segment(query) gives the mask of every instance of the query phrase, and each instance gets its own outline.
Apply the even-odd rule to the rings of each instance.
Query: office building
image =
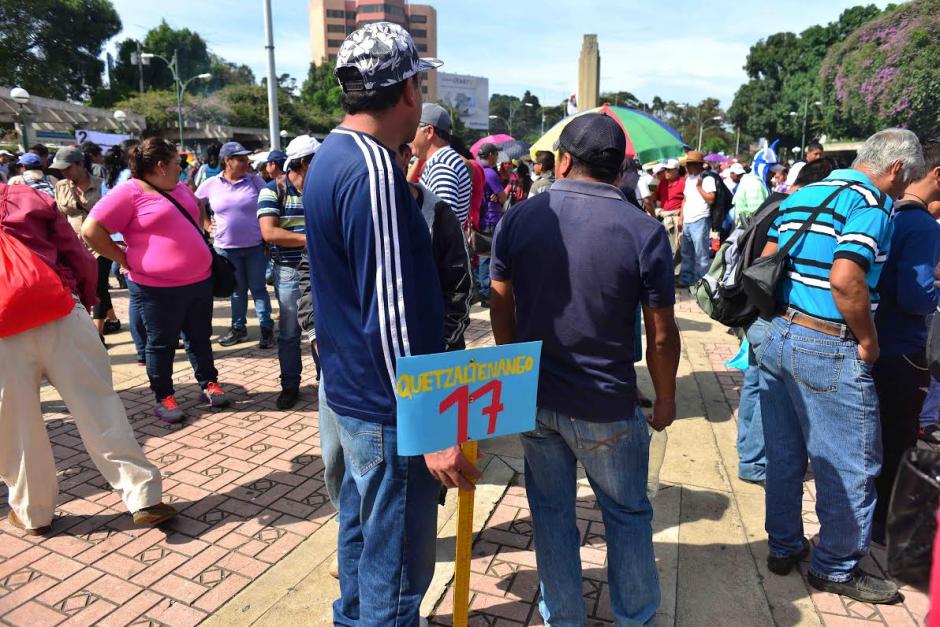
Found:
[[[372,22],[387,21],[399,24],[410,32],[422,57],[437,57],[437,13],[433,6],[407,3],[403,0],[388,0],[380,3],[373,0],[309,0],[309,15],[312,61],[317,64],[327,61],[335,61],[338,50],[347,35],[361,25]],[[435,101],[437,96],[437,78],[432,76],[423,87],[426,101]]]

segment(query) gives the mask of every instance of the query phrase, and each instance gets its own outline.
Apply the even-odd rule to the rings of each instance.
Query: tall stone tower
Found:
[[[578,110],[583,111],[596,107],[599,95],[600,59],[598,44],[596,34],[585,34],[579,58],[579,71],[577,95]]]

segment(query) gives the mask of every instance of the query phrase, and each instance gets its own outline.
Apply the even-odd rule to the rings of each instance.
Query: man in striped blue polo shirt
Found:
[[[788,254],[777,300],[781,305],[758,352],[761,406],[766,444],[766,528],[769,538],[768,569],[784,576],[809,553],[810,545],[803,535],[802,484],[810,458],[816,483],[816,509],[820,524],[819,544],[814,549],[807,579],[814,588],[871,603],[893,603],[899,595],[895,583],[857,570],[858,563],[868,552],[876,496],[875,485],[882,459],[880,422],[872,369],[880,351],[872,313],[878,302],[877,285],[891,237],[892,203],[912,180],[922,177],[924,165],[922,147],[913,132],[892,128],[872,135],[861,147],[851,169],[834,170],[825,180],[796,191],[782,204],[763,255],[774,254],[794,237],[799,238]],[[803,234],[798,231],[809,220],[809,228]]]
[[[271,247],[274,264],[274,285],[279,307],[278,355],[282,390],[276,401],[277,409],[291,409],[298,399],[302,368],[300,339],[301,331],[297,318],[297,303],[301,295],[298,268],[306,245],[304,209],[302,192],[304,179],[319,145],[316,139],[308,135],[301,135],[292,140],[287,148],[286,173],[269,182],[259,193],[257,216],[259,220],[263,239]]]
[[[468,218],[472,188],[472,183],[468,167],[461,156],[450,146],[452,122],[449,113],[442,107],[433,103],[423,103],[421,119],[412,144],[415,155],[426,162],[421,178],[422,185],[451,206],[462,227]]]

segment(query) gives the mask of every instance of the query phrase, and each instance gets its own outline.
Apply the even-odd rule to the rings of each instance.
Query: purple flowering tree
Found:
[[[893,126],[907,127],[926,137],[940,135],[940,0],[913,0],[856,29],[841,42],[830,49],[820,69],[818,86],[824,102],[825,126],[832,136],[862,138],[884,127]]]

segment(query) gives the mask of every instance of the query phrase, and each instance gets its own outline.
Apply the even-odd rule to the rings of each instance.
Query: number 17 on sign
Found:
[[[493,435],[496,429],[498,417],[505,407],[500,401],[502,390],[502,380],[495,379],[490,381],[472,393],[469,392],[469,386],[464,385],[456,389],[439,404],[439,414],[445,414],[453,405],[457,404],[457,443],[462,444],[469,439],[468,429],[469,413],[470,404],[478,400],[487,394],[492,393],[490,406],[483,408],[482,413],[488,417],[487,435]]]

